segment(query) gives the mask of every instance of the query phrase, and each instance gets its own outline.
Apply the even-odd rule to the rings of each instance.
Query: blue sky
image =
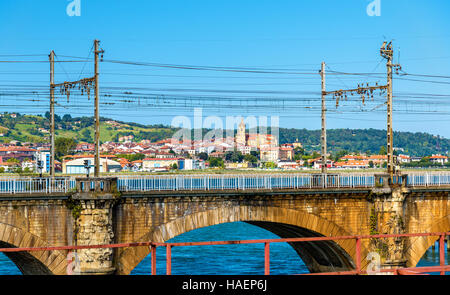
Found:
[[[379,54],[380,45],[385,40],[394,40],[395,57],[401,64],[405,72],[419,74],[450,75],[450,1],[381,0],[381,16],[368,17],[366,10],[369,0],[266,1],[262,0],[156,1],[117,1],[81,0],[81,16],[68,17],[66,7],[72,1],[60,0],[1,0],[0,5],[0,60],[47,60],[46,56],[52,49],[56,52],[58,60],[72,59],[63,56],[88,57],[94,39],[99,39],[105,51],[105,59],[175,64],[238,67],[255,67],[298,70],[309,74],[303,75],[254,74],[172,69],[101,63],[101,94],[108,94],[115,87],[133,89],[132,103],[109,100],[115,105],[102,105],[101,114],[107,117],[149,124],[170,124],[175,115],[193,116],[193,108],[205,102],[204,93],[215,96],[210,100],[219,106],[213,109],[204,109],[203,115],[280,116],[280,127],[320,129],[319,96],[321,76],[310,74],[318,71],[322,61],[326,61],[329,70],[364,73],[385,73],[386,67]],[[449,84],[429,82],[394,80],[394,87],[394,124],[394,130],[429,132],[450,138],[448,97],[437,98],[428,94],[450,95]],[[18,97],[0,96],[0,104],[4,111],[17,111],[23,113],[43,113],[48,107],[48,63],[0,63],[0,92],[18,85],[38,94],[25,93]],[[357,97],[336,109],[330,96],[328,122],[328,128],[385,128],[386,116],[382,96],[363,107]],[[56,82],[92,75],[93,62],[56,64]],[[72,97],[68,104],[65,97],[58,96],[57,114],[90,115],[92,101],[82,97]],[[354,87],[360,82],[385,83],[384,77],[331,76],[327,77],[327,90]],[[242,91],[249,97],[230,108],[219,95],[233,96]],[[185,98],[170,102],[187,107],[163,110],[164,99],[171,100],[170,95],[180,95]],[[266,98],[265,107],[252,108],[252,99],[259,100],[262,95]],[[138,98],[141,92],[162,95],[157,98]],[[108,103],[108,97],[101,97],[102,103]],[[146,104],[146,99],[153,99],[153,104]],[[269,96],[258,91],[273,92]],[[438,79],[439,82],[449,82],[449,79]]]

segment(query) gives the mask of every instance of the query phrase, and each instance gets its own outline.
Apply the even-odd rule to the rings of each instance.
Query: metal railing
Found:
[[[423,172],[421,173],[408,173],[407,182],[407,186],[414,187],[418,187],[439,186],[450,186],[450,172]]]
[[[118,190],[123,192],[172,191],[203,191],[226,190],[266,190],[289,189],[319,189],[371,188],[377,186],[374,174],[366,173],[320,174],[306,173],[298,174],[280,173],[276,174],[214,174],[170,175],[118,175],[117,186]],[[76,190],[76,182],[75,177],[38,178],[34,177],[0,177],[0,194],[22,194],[45,193],[67,193]],[[408,173],[405,185],[409,187],[433,187],[450,186],[450,172],[423,172],[421,173]],[[401,176],[396,183],[402,184]]]
[[[75,189],[75,178],[67,177],[46,178],[26,177],[10,177],[6,178],[2,177],[4,178],[0,178],[0,194],[22,194],[45,193],[67,193],[74,189]]]
[[[120,176],[118,179],[118,187],[119,191],[199,191],[203,190],[207,191],[214,190],[262,190],[285,189],[301,189],[324,188],[369,188],[375,186],[375,176],[372,174],[277,174],[252,175],[232,174],[225,174],[221,175],[158,175],[136,176]]]
[[[312,273],[312,275],[359,275],[370,274],[391,273],[395,275],[405,275],[438,272],[441,276],[450,271],[450,265],[446,265],[445,254],[445,237],[450,235],[450,232],[438,232],[436,233],[419,233],[397,234],[359,235],[346,236],[324,237],[279,238],[275,239],[243,240],[227,241],[176,242],[172,243],[148,242],[127,243],[113,244],[91,245],[44,247],[16,248],[0,248],[0,253],[11,253],[41,251],[57,251],[61,250],[72,251],[87,249],[107,249],[138,247],[146,247],[150,248],[151,261],[150,272],[153,275],[157,275],[156,258],[157,247],[165,248],[166,256],[166,274],[171,276],[172,270],[172,248],[177,247],[204,246],[227,245],[258,244],[264,244],[264,275],[270,275],[270,245],[274,243],[296,243],[334,241],[343,241],[352,240],[355,242],[354,269],[346,271],[330,272]],[[363,269],[363,258],[362,240],[394,238],[414,238],[416,237],[435,237],[439,244],[439,265],[435,266],[383,269],[373,272]]]

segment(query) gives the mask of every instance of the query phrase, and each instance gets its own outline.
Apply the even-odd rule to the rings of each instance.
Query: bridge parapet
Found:
[[[443,172],[432,171],[428,172],[410,172],[400,175],[395,175],[392,182],[388,174],[360,173],[330,173],[326,174],[312,173],[266,173],[244,174],[214,174],[162,175],[122,175],[115,177],[99,177],[95,178],[79,177],[58,177],[54,178],[48,177],[41,178],[33,177],[0,177],[0,197],[7,195],[24,195],[47,196],[58,194],[74,194],[76,198],[113,198],[120,192],[197,191],[215,191],[232,190],[239,191],[262,190],[275,190],[284,189],[288,190],[333,189],[337,190],[354,188],[363,189],[373,189],[388,193],[389,188],[394,187],[427,188],[450,188],[450,172]]]
[[[76,193],[73,195],[73,199],[114,199],[119,196],[117,188],[117,177],[97,177],[95,178],[81,177],[76,179]]]
[[[381,194],[388,194],[392,193],[393,189],[404,188],[408,187],[408,175],[406,174],[398,174],[391,177],[390,174],[383,173],[381,174],[374,174],[375,184],[372,190],[374,193]]]

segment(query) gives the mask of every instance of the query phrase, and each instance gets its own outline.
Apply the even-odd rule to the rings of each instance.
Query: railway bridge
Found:
[[[241,221],[264,228],[283,238],[437,232],[450,232],[450,172],[422,172],[398,175],[392,178],[387,174],[359,174],[353,173],[331,174],[298,174],[290,173],[268,174],[241,174],[143,175],[90,178],[81,177],[39,178],[0,178],[0,248],[48,247],[74,245],[92,245],[140,242],[164,242],[176,236],[195,229],[223,223]],[[355,267],[355,241],[350,240],[290,243],[311,272],[345,271]],[[148,246],[137,247],[85,249],[77,250],[81,274],[128,274],[151,252]],[[381,254],[383,268],[415,266],[429,247],[434,244],[436,237],[413,237],[361,241],[362,255],[375,251]],[[69,252],[65,250],[5,253],[24,274],[66,274]],[[368,261],[362,261],[362,268],[367,267]]]

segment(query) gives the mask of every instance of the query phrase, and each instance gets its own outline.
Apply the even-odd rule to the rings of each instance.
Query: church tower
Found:
[[[240,124],[239,124],[237,133],[236,138],[236,144],[238,145],[245,146],[246,144],[246,129],[245,124],[243,119],[242,119]]]

